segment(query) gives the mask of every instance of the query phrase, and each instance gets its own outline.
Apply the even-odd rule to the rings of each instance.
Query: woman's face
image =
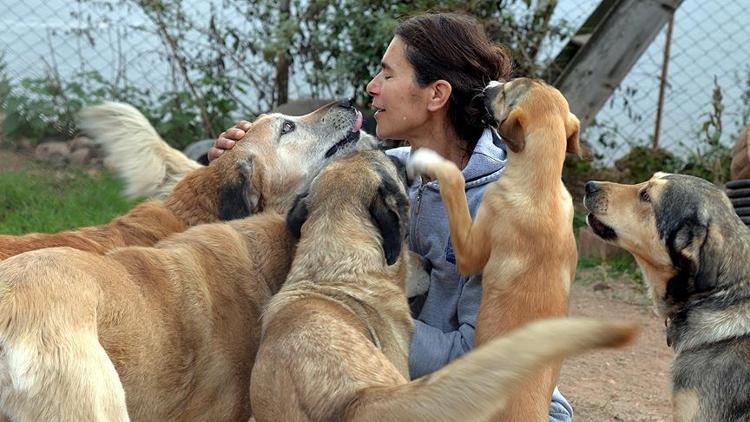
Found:
[[[382,68],[367,85],[367,91],[373,98],[372,107],[376,109],[375,118],[377,123],[376,130],[377,136],[383,139],[391,139],[408,140],[419,136],[421,130],[429,118],[427,107],[428,101],[431,97],[431,89],[429,85],[423,88],[419,87],[416,82],[414,69],[407,59],[406,54],[406,44],[396,35],[389,45],[382,59]]]

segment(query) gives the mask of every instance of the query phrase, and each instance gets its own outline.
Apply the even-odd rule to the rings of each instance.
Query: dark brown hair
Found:
[[[506,79],[510,76],[512,59],[506,49],[502,46],[491,42],[487,37],[482,26],[473,18],[467,15],[452,13],[430,13],[411,17],[399,24],[394,33],[406,44],[406,58],[415,69],[416,83],[421,87],[440,79],[448,81],[453,88],[448,104],[448,113],[449,119],[458,137],[466,143],[465,148],[467,154],[471,154],[483,129],[495,119],[486,111],[481,93],[490,80]]]

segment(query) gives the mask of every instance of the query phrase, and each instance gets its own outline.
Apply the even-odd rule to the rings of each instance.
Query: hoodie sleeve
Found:
[[[415,331],[412,339],[409,358],[410,378],[415,379],[433,372],[470,350],[474,346],[475,324],[481,297],[481,276],[471,276],[465,282],[458,302],[457,311],[458,329],[454,331],[444,332],[438,328],[426,324],[418,319],[415,319]]]

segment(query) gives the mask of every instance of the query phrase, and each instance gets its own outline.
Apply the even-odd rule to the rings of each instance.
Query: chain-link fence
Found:
[[[750,4],[746,2],[703,2],[696,0],[685,0],[675,14],[671,36],[668,41],[668,26],[663,29],[641,57],[596,118],[597,126],[588,130],[587,137],[590,141],[602,135],[613,145],[602,149],[607,157],[621,156],[632,145],[654,146],[656,120],[661,106],[660,128],[656,141],[657,145],[678,155],[700,152],[711,137],[720,137],[720,143],[730,146],[743,126],[747,124],[750,106],[750,50],[746,46],[750,39]],[[666,73],[663,102],[659,105],[659,91],[664,70],[665,50],[669,41],[669,57]],[[713,98],[719,91],[721,95],[720,102]]]
[[[733,137],[747,121],[750,104],[750,50],[746,46],[750,41],[750,5],[746,2],[703,2],[696,0],[685,0],[675,15],[663,102],[659,106],[659,93],[668,35],[666,27],[648,48],[596,118],[596,123],[583,134],[605,161],[621,155],[632,145],[653,145],[657,115],[661,109],[661,127],[657,139],[659,146],[678,154],[698,150],[705,139],[720,132],[720,141],[727,145],[733,143]],[[157,96],[177,89],[177,81],[183,81],[174,55],[158,32],[159,25],[135,3],[124,3],[105,0],[69,1],[58,0],[13,2],[0,0],[3,14],[0,18],[0,50],[11,85],[18,87],[23,79],[73,78],[77,75],[96,73],[79,90],[88,92],[97,91],[104,98],[118,90],[132,85],[144,95]],[[176,1],[185,16],[213,16],[211,23],[204,28],[183,35],[198,49],[212,50],[212,25],[221,26],[222,22],[243,19],[243,11],[222,7],[222,2]],[[552,17],[553,22],[565,22],[574,31],[598,5],[599,1],[560,0]],[[264,111],[257,93],[247,87],[274,83],[268,79],[249,82],[238,99],[248,103],[242,110]],[[290,82],[290,98],[298,98],[316,95],[300,79],[292,76]],[[563,44],[562,40],[544,45],[539,59],[547,60],[555,56]],[[38,83],[30,88],[42,89]],[[720,91],[720,102],[714,95]],[[241,116],[229,116],[230,121]]]

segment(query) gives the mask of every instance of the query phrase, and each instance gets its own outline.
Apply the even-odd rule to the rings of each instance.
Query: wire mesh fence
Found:
[[[745,47],[750,41],[750,5],[746,2],[705,2],[685,0],[675,15],[662,105],[658,104],[668,29],[663,29],[619,86],[584,136],[604,161],[613,160],[634,145],[654,145],[657,114],[661,110],[661,128],[657,138],[659,146],[677,154],[700,150],[702,143],[713,136],[726,146],[748,121],[750,102],[750,50]],[[41,83],[54,77],[74,81],[81,75],[79,87],[68,88],[67,95],[96,93],[102,98],[128,99],[129,89],[136,89],[139,95],[155,97],[182,89],[188,73],[180,74],[179,60],[159,32],[159,24],[138,5],[143,2],[118,2],[106,0],[69,1],[57,0],[20,2],[0,0],[0,6],[4,12],[0,20],[0,45],[6,76],[14,90],[25,89],[24,95],[34,95],[35,90],[53,89],[63,83]],[[224,22],[241,20],[248,11],[228,2],[174,1],[165,3],[181,10],[174,16],[206,21],[202,28],[183,29],[183,37],[197,49],[196,57],[207,60],[213,50],[212,35]],[[236,114],[263,111],[273,103],[263,96],[263,87],[274,84],[267,77],[232,87],[236,101],[242,101],[245,106],[232,109]],[[551,20],[574,29],[597,7],[598,1],[559,0]],[[291,76],[290,98],[321,95],[305,84],[303,79]],[[545,43],[538,59],[543,62],[553,59],[566,40]],[[244,66],[263,66],[261,62],[250,62],[249,57]],[[255,29],[250,26],[242,36],[249,38]],[[225,67],[238,67],[241,59]],[[243,116],[226,116],[231,121]]]
[[[600,149],[607,158],[619,157],[634,145],[654,145],[655,135],[658,146],[678,155],[699,153],[711,136],[719,136],[722,144],[731,145],[739,132],[748,122],[748,111],[750,107],[750,51],[745,46],[750,39],[750,34],[745,30],[750,24],[750,5],[746,2],[702,2],[695,0],[685,0],[675,14],[665,78],[664,100],[661,106],[661,126],[657,137],[655,129],[659,106],[659,90],[663,73],[668,27],[663,29],[641,57],[596,117],[597,125],[588,131],[588,140],[594,140],[601,136],[609,146]],[[714,96],[721,93],[720,103]]]

